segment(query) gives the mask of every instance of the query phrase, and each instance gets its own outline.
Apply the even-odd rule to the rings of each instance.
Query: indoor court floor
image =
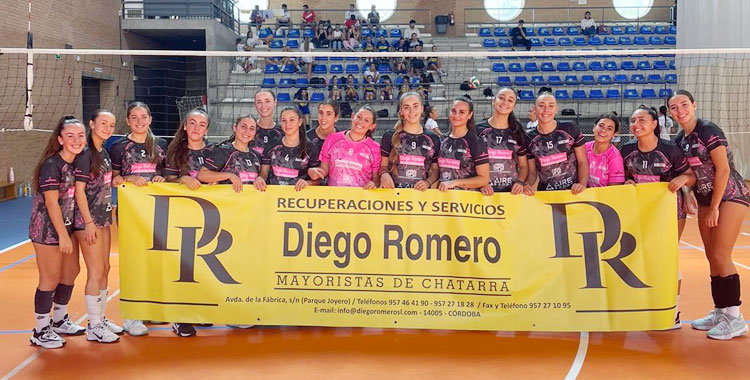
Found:
[[[18,216],[19,203],[31,199],[24,199],[0,203],[0,230],[6,230],[0,238],[0,346],[0,377],[18,379],[82,379],[100,377],[112,379],[192,379],[229,378],[296,379],[488,379],[492,378],[561,379],[740,379],[749,377],[750,337],[744,336],[727,342],[708,340],[703,332],[690,329],[689,322],[706,314],[711,308],[708,269],[695,219],[690,218],[680,246],[679,257],[683,280],[680,302],[683,324],[680,330],[618,333],[549,333],[301,327],[259,327],[248,329],[234,329],[223,326],[199,328],[197,337],[179,338],[173,334],[169,325],[152,325],[148,337],[123,336],[117,344],[99,344],[86,341],[85,336],[68,337],[65,348],[54,350],[39,349],[28,344],[33,322],[33,298],[37,275],[32,245],[26,239],[27,215]],[[743,281],[745,300],[750,294],[750,218],[746,218],[734,252],[734,259]],[[71,319],[85,325],[86,321],[83,294],[86,267],[82,265],[69,310]],[[118,255],[113,253],[108,316],[120,324],[118,301]],[[16,242],[10,242],[7,233],[14,230]],[[115,234],[112,252],[118,252]]]

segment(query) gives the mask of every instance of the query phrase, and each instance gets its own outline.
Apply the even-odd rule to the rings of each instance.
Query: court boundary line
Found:
[[[1,380],[6,380],[11,378],[16,375],[30,364],[40,356],[47,348],[40,348],[17,366],[0,379]],[[119,295],[121,289],[117,289],[117,290],[107,297],[106,303],[108,303],[117,296]],[[88,317],[87,312],[79,318],[79,319],[75,321],[75,324],[79,324]]]
[[[23,245],[31,241],[29,240],[31,239],[27,239],[22,241],[11,245],[5,248],[1,249],[0,250],[0,254],[6,253],[7,252],[13,249]]]
[[[7,265],[1,268],[0,269],[0,273],[13,268],[35,257],[37,253],[34,253],[30,255],[19,259],[14,262]]]
[[[683,240],[679,240],[683,243],[693,248],[703,252],[705,253],[705,249],[702,247],[697,246],[686,242]],[[750,270],[750,266],[740,263],[734,260],[732,260],[732,261],[735,265],[743,268],[747,270]]]
[[[573,380],[577,378],[581,370],[586,356],[589,343],[589,332],[580,332],[580,336],[578,349],[574,360],[567,374],[564,379],[567,380]]]

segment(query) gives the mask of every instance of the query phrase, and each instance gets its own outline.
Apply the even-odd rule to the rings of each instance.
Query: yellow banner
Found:
[[[124,316],[132,319],[267,325],[297,325],[536,331],[602,331],[668,329],[674,322],[677,275],[676,197],[662,183],[589,189],[574,197],[569,191],[539,192],[533,197],[503,193],[489,197],[470,191],[363,190],[356,188],[311,187],[296,193],[292,187],[271,186],[264,194],[248,186],[239,195],[229,186],[203,186],[194,192],[176,184],[153,184],[140,188],[129,185],[119,188],[119,226],[121,309]]]

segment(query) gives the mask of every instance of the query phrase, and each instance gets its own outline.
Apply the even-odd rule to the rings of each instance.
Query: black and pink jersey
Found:
[[[256,128],[256,133],[255,137],[250,144],[250,148],[256,152],[259,156],[263,157],[266,150],[276,145],[280,144],[281,140],[284,135],[284,133],[280,126],[276,124],[272,129],[265,129],[258,126]]]
[[[73,164],[66,162],[58,153],[43,162],[39,172],[37,193],[34,198],[32,208],[29,229],[29,237],[32,242],[48,245],[59,245],[59,239],[45,204],[44,191],[58,191],[58,203],[60,207],[64,224],[70,234],[72,230],[75,211],[75,177]]]
[[[321,162],[319,156],[323,145],[325,141],[325,139],[318,136],[314,128],[306,132],[306,134],[308,141],[308,151],[310,156],[309,163],[309,167],[319,167]],[[332,134],[341,131],[336,128]]]
[[[73,163],[75,178],[76,182],[82,182],[86,184],[85,191],[88,206],[94,225],[99,228],[107,227],[112,224],[112,190],[111,186],[112,176],[112,162],[108,152],[104,149],[99,152],[86,148],[83,152],[77,155]],[[85,228],[85,224],[82,215],[76,206],[74,222],[74,229],[81,230]],[[91,167],[91,157],[95,154],[99,154],[102,159],[98,174],[96,177]]]
[[[308,179],[307,175],[307,171],[309,163],[309,155],[306,153],[300,158],[300,147],[290,147],[284,146],[280,140],[278,144],[267,149],[262,159],[262,165],[270,165],[267,183],[273,185],[295,185],[299,179]]]
[[[750,193],[742,177],[735,168],[733,161],[733,156],[722,130],[712,122],[698,119],[694,131],[685,137],[683,130],[677,135],[675,142],[682,150],[697,178],[694,188],[697,200],[700,205],[709,207],[713,194],[715,175],[715,169],[710,152],[721,146],[726,147],[728,161],[730,168],[730,174],[722,201],[731,201],[750,206]]]
[[[578,181],[577,164],[575,148],[585,145],[584,137],[575,123],[569,122],[558,122],[556,129],[548,134],[541,134],[536,128],[528,134],[528,159],[537,159],[533,162],[539,175],[538,190],[566,190],[572,188],[572,185]]]
[[[119,171],[121,176],[137,175],[142,177],[149,181],[156,176],[162,176],[165,164],[165,154],[162,146],[164,146],[164,140],[157,138],[153,148],[157,150],[158,160],[154,162],[148,159],[145,144],[136,142],[125,136],[113,144],[110,149],[109,154],[112,160],[112,166],[113,170]]]
[[[625,178],[639,183],[662,182],[668,182],[689,169],[689,165],[687,160],[680,149],[674,142],[659,138],[656,148],[648,152],[642,152],[638,147],[637,140],[624,145],[621,150],[624,162]],[[677,199],[678,219],[684,219],[686,216],[682,206],[682,191],[677,191]]]
[[[437,163],[440,145],[440,141],[437,135],[430,133],[413,134],[403,131],[399,135],[400,143],[397,148],[397,175],[392,176],[396,188],[413,188],[418,181],[427,179],[429,175],[429,171],[430,167],[433,163]],[[381,142],[381,156],[386,158],[390,156],[392,149],[392,145],[393,131],[388,131],[383,136]]]
[[[197,178],[197,173],[204,164],[206,159],[209,157],[213,148],[213,145],[206,144],[202,149],[193,150],[189,150],[188,157],[187,173],[181,175],[189,175],[193,178]],[[167,162],[166,167],[164,171],[166,175],[181,177],[180,173],[181,169],[173,166],[169,159]]]
[[[489,184],[495,192],[507,192],[511,191],[513,183],[518,180],[519,174],[518,157],[527,155],[527,147],[525,141],[517,141],[509,128],[505,129],[499,129],[491,127],[488,122],[484,121],[476,126],[479,131],[479,135],[486,145],[487,149],[490,167],[490,179]]]
[[[249,184],[253,183],[260,173],[261,165],[261,159],[259,155],[251,149],[246,152],[237,150],[231,143],[218,145],[213,147],[208,157],[206,157],[205,162],[202,166],[212,171],[221,172],[229,172],[238,176],[244,184]],[[223,184],[228,184],[232,181],[227,180],[220,182]]]
[[[476,166],[489,163],[488,159],[487,148],[483,140],[476,135],[474,131],[468,131],[463,137],[457,138],[450,136],[443,139],[440,146],[438,162],[440,175],[439,174],[440,181],[449,181],[459,179],[471,178],[476,176]]]

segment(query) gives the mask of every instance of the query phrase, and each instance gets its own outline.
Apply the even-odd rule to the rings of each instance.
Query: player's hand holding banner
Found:
[[[575,197],[566,191],[537,193],[534,198],[504,193],[488,196],[469,191],[362,190],[353,188],[311,187],[297,193],[290,187],[270,186],[264,194],[247,187],[238,195],[228,186],[204,186],[194,192],[174,184],[153,184],[139,188],[129,185],[119,188],[121,310],[127,318],[212,323],[546,331],[596,331],[666,329],[673,325],[677,279],[676,199],[663,183],[590,189]]]

